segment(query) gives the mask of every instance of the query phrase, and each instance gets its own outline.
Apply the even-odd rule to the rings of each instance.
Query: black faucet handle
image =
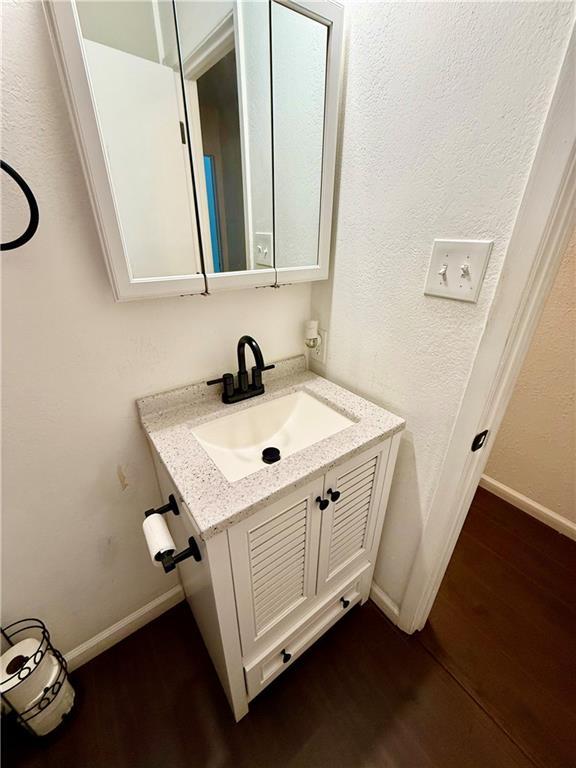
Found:
[[[256,389],[262,387],[262,373],[261,369],[257,366],[252,366],[252,387]]]
[[[238,375],[238,390],[241,392],[247,392],[249,387],[248,372],[244,370],[244,371],[239,370]]]
[[[223,385],[223,394],[228,397],[232,396],[234,392],[234,377],[232,373],[225,373],[221,378],[208,381],[206,385],[212,385],[222,383]]]
[[[260,388],[262,385],[262,372],[268,370],[275,368],[275,364],[271,364],[266,366],[261,367],[257,366],[252,366],[252,386],[255,388]]]

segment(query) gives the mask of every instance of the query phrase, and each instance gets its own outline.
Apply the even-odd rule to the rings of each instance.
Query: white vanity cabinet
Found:
[[[320,476],[199,543],[202,555],[200,564],[188,559],[179,565],[179,573],[187,598],[238,721],[248,710],[248,702],[290,665],[323,633],[356,604],[365,602],[368,597],[400,436],[396,434],[350,459],[337,464]],[[163,496],[175,493],[183,514],[168,521],[177,546],[185,546],[188,536],[199,538],[193,518],[164,468],[155,457]]]
[[[237,603],[243,656],[247,658],[280,637],[312,610],[336,585],[353,576],[369,562],[368,558],[377,525],[389,446],[388,442],[356,457],[283,499],[239,522],[228,530],[228,536]],[[329,499],[340,494],[334,502]]]

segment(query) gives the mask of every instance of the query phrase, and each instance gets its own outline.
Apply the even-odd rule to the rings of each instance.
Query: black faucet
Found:
[[[263,394],[265,390],[262,381],[262,371],[273,369],[275,365],[264,365],[262,351],[254,338],[248,335],[244,335],[239,339],[237,347],[238,369],[238,386],[235,387],[233,373],[226,373],[220,378],[206,382],[210,385],[223,383],[222,401],[227,404],[235,403],[248,398]],[[252,380],[250,384],[246,367],[245,350],[246,344],[252,350],[256,364],[252,368]]]

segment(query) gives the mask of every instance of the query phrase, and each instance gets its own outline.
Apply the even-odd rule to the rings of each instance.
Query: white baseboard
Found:
[[[181,585],[177,585],[126,617],[75,648],[65,655],[70,672],[89,661],[173,607],[184,599],[184,593]]]
[[[397,624],[400,612],[399,607],[378,585],[373,582],[370,591],[370,598],[378,607],[393,623]]]
[[[564,535],[576,541],[576,524],[537,502],[494,479],[486,475],[482,475],[479,485],[496,496],[506,501]]]

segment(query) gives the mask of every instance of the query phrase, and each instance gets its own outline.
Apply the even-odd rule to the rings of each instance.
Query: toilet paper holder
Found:
[[[180,515],[179,507],[175,498],[173,494],[170,494],[168,503],[156,509],[152,508],[145,511],[144,516],[148,517],[154,514],[164,514],[172,511],[176,516]]]
[[[169,573],[175,569],[177,564],[191,557],[198,563],[202,560],[201,552],[195,539],[192,535],[188,540],[188,547],[179,553],[169,550],[165,552],[159,552],[155,555],[155,559],[163,566],[165,573]],[[145,511],[144,516],[148,517],[155,514],[163,515],[169,512],[173,512],[177,516],[181,514],[176,500],[173,494],[170,493],[168,503],[156,509],[153,508]]]

